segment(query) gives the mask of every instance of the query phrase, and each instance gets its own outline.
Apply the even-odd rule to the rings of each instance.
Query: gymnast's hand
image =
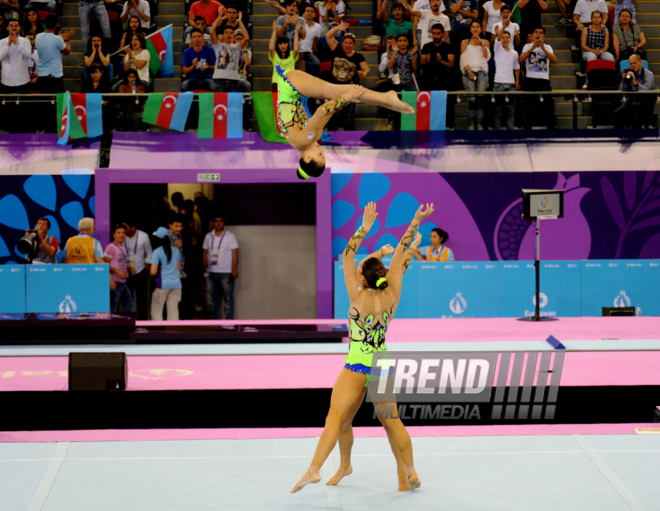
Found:
[[[415,214],[415,215],[414,219],[419,222],[429,217],[434,210],[433,205],[433,203],[429,204],[427,202],[426,206],[426,210],[424,212],[424,204],[420,205],[420,206]]]
[[[421,243],[422,239],[422,235],[421,234],[418,230],[412,243],[410,248],[416,253],[420,253],[418,248]]]
[[[344,100],[348,102],[359,103],[359,98],[364,94],[365,90],[361,85],[351,84],[347,93],[343,94]]]
[[[378,214],[376,211],[376,203],[370,202],[365,208],[363,216],[362,227],[368,232],[373,225],[375,221]]]
[[[395,249],[389,244],[388,244],[380,248],[381,253],[381,257],[385,257],[390,255],[394,253]]]

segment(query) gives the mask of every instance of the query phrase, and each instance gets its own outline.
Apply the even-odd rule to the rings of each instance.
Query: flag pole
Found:
[[[173,26],[173,24],[170,24],[154,32],[145,37],[145,41],[155,35],[168,28]],[[124,51],[125,49],[130,47],[130,44],[126,45],[110,55],[111,56],[113,56]]]

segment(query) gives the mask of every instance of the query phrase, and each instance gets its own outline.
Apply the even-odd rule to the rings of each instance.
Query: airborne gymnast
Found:
[[[350,454],[353,438],[351,423],[364,398],[371,373],[373,353],[387,351],[385,340],[386,331],[399,303],[403,276],[421,239],[419,234],[415,235],[421,222],[433,212],[433,204],[418,209],[409,227],[394,252],[389,273],[377,257],[369,257],[361,265],[361,275],[357,270],[354,261],[355,254],[375,221],[377,215],[375,203],[371,202],[365,208],[362,225],[351,239],[342,255],[345,280],[350,300],[349,323],[350,349],[343,368],[333,387],[330,407],[318,445],[310,467],[290,492],[294,493],[311,483],[317,483],[321,480],[320,469],[339,439],[341,455],[341,466],[337,473],[327,484],[337,484],[341,478],[351,473]],[[397,403],[374,403],[382,412],[386,406],[391,406],[395,413],[387,416],[381,412],[381,422],[385,428],[397,463],[399,478],[399,491],[408,491],[418,488],[421,484],[413,464],[412,442],[400,418],[390,418],[398,415]]]
[[[285,70],[276,64],[274,77],[278,87],[278,123],[284,136],[291,146],[300,151],[300,161],[297,173],[299,178],[304,179],[321,176],[325,168],[325,159],[324,150],[318,143],[324,127],[329,121],[332,115],[338,112],[350,102],[370,104],[387,108],[401,113],[414,113],[414,109],[409,105],[402,102],[394,91],[383,93],[372,91],[358,85],[341,85],[329,83],[298,70]],[[308,97],[329,100],[316,110],[315,114],[310,119],[305,105]],[[274,22],[269,51],[272,58],[276,53],[276,26]],[[301,26],[297,26],[294,37],[294,48],[298,47],[298,33]],[[351,26],[347,23],[339,26],[339,30],[346,30]]]

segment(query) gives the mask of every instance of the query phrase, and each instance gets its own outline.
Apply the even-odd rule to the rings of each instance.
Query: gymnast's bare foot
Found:
[[[321,478],[320,473],[320,467],[311,466],[308,470],[300,480],[296,484],[291,491],[291,493],[295,493],[299,491],[308,484],[313,483],[311,484],[320,482]]]
[[[390,91],[386,93],[389,97],[389,108],[395,111],[406,113],[410,114],[415,113],[414,109],[409,105],[407,103],[403,103],[398,97],[397,93],[394,91]]]
[[[399,480],[398,492],[407,492],[411,490],[410,484],[407,477],[404,473],[398,473],[398,482]]]
[[[326,484],[329,485],[337,485],[342,478],[351,474],[352,474],[352,466],[350,465],[346,468],[340,467],[337,472]]]
[[[410,489],[413,490],[417,489],[421,486],[421,482],[418,477],[416,473],[409,476],[408,477],[408,481],[410,485]]]

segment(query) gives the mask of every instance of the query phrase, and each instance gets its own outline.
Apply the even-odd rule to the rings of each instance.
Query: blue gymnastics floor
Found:
[[[316,446],[317,438],[241,440],[114,442],[0,443],[0,510],[7,511],[230,510],[397,510],[542,510],[555,511],[660,510],[660,435],[567,435],[559,436],[442,437],[413,438],[416,467],[423,484],[419,490],[405,494],[398,494],[394,460],[385,438],[356,438],[353,453],[354,473],[334,488],[321,484],[333,475],[340,461],[335,450],[322,469],[323,482],[292,495],[288,492],[307,467]]]

